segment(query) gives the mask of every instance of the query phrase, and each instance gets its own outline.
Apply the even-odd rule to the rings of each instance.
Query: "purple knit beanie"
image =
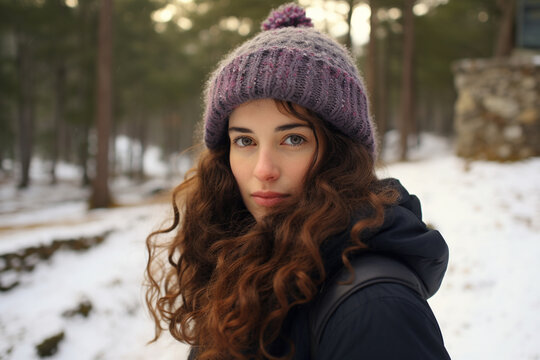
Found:
[[[353,60],[346,49],[328,36],[314,29],[310,19],[305,16],[305,10],[294,4],[286,4],[273,11],[262,25],[262,32],[241,45],[224,58],[209,79],[205,94],[206,107],[204,116],[205,126],[204,140],[208,148],[215,149],[226,142],[228,118],[234,108],[250,100],[268,98],[292,102],[313,111],[324,120],[355,141],[365,146],[374,159],[376,154],[374,129],[368,111],[368,101],[364,85]]]

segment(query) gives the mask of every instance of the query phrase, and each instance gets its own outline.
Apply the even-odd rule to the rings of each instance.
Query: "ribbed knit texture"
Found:
[[[241,104],[256,99],[271,98],[295,103],[313,111],[344,134],[363,145],[375,157],[374,129],[371,123],[368,111],[368,102],[363,82],[351,57],[346,49],[328,36],[314,29],[304,20],[294,19],[284,26],[292,25],[300,27],[269,28],[241,45],[224,58],[211,76],[205,94],[206,105],[205,116],[205,142],[208,148],[213,149],[225,143],[227,138],[228,117],[235,108]],[[277,18],[280,26],[283,21],[281,12],[286,11],[296,14],[300,8],[296,5],[287,4],[271,14],[263,26]],[[293,11],[285,9],[293,7]]]

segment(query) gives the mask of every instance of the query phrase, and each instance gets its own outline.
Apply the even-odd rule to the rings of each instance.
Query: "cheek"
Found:
[[[302,188],[306,175],[310,168],[313,157],[309,156],[299,161],[289,164],[288,174],[291,174],[290,178],[291,184],[295,189],[299,190]]]
[[[235,179],[237,184],[241,191],[243,191],[246,184],[247,179],[246,178],[247,167],[245,163],[239,160],[238,158],[231,154],[230,158],[229,158],[231,170]]]

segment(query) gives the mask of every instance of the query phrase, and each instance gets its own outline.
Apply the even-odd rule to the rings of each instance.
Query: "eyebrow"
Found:
[[[306,127],[310,128],[312,127],[306,124],[294,123],[290,123],[292,124],[288,124],[276,127],[275,130],[276,132],[280,131],[284,131],[300,127]]]
[[[275,128],[275,132],[278,132],[285,131],[300,127],[306,127],[310,128],[312,127],[306,124],[292,123],[293,124],[288,124],[279,126]],[[252,129],[240,127],[229,127],[228,131],[231,132],[233,131],[243,133],[253,133]]]

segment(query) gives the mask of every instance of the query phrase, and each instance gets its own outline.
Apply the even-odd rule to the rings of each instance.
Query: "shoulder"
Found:
[[[354,314],[358,315],[373,316],[379,311],[399,313],[404,308],[413,312],[413,316],[425,317],[428,319],[435,321],[434,316],[427,302],[418,295],[417,293],[407,286],[396,283],[391,283],[381,282],[366,287],[349,296],[337,309],[330,319],[329,324],[338,322]]]
[[[378,283],[362,289],[351,295],[339,306],[331,317],[323,333],[320,345],[321,359],[340,358],[349,358],[361,355],[366,358],[389,359],[448,359],[438,324],[427,302],[406,286],[395,283]]]

